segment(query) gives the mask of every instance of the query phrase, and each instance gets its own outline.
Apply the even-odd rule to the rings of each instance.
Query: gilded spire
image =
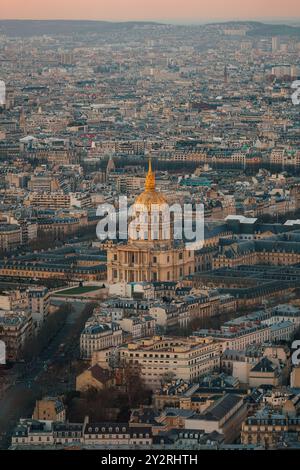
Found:
[[[151,159],[149,157],[149,162],[148,171],[145,182],[145,188],[144,192],[139,195],[136,200],[136,204],[146,206],[150,210],[152,204],[156,204],[161,205],[167,203],[164,197],[161,193],[156,191],[155,186],[155,175],[152,169]]]
[[[145,190],[148,191],[155,191],[155,175],[152,170],[152,167],[151,158],[149,158],[148,168],[148,172],[146,177],[145,186]]]

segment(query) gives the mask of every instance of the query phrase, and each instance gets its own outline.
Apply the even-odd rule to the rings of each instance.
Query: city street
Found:
[[[70,365],[73,359],[77,359],[79,352],[79,337],[80,333],[74,331],[74,327],[80,322],[82,314],[86,306],[85,303],[73,301],[72,304],[72,310],[63,326],[43,352],[33,361],[30,364],[18,365],[18,377],[13,385],[8,389],[0,400],[0,448],[7,448],[9,445],[9,435],[17,421],[21,417],[30,417],[32,413],[36,399],[46,395],[58,395],[74,388],[75,382],[75,378],[70,369]],[[57,358],[61,344],[64,344],[64,354],[63,358]],[[55,366],[57,361],[59,361],[59,370],[55,370],[55,376],[57,380],[53,381],[53,375],[52,371]],[[60,302],[56,300],[55,304],[59,306]],[[46,362],[48,370],[44,370]],[[85,318],[81,321],[84,325]]]

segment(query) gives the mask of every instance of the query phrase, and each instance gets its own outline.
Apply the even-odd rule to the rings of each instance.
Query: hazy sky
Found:
[[[272,19],[279,18],[300,18],[300,5],[299,0],[0,0],[0,19],[71,19],[116,20],[132,20],[197,21],[213,19],[247,19],[268,18]]]

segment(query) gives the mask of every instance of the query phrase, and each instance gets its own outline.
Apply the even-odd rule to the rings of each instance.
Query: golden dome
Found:
[[[151,208],[151,205],[159,205],[166,204],[166,200],[162,194],[156,191],[155,186],[155,175],[152,170],[152,166],[150,158],[149,163],[148,171],[145,182],[145,188],[144,192],[140,194],[137,198],[135,202],[136,205],[144,205],[148,208]]]
[[[155,191],[151,192],[145,191],[143,193],[138,196],[135,202],[136,205],[144,205],[148,207],[148,209],[152,205],[161,205],[166,203],[166,201],[164,197],[159,193]]]

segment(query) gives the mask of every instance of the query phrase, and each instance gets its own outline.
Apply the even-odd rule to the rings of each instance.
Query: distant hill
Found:
[[[252,36],[278,36],[276,35],[285,36],[300,36],[300,27],[291,26],[283,24],[271,24],[257,23],[248,31],[247,35]]]
[[[69,20],[0,20],[0,33],[14,37],[25,37],[47,35],[62,35],[79,34],[120,31],[126,29],[130,29],[138,27],[142,28],[146,26],[158,26],[160,23],[150,22],[118,22]]]
[[[227,26],[231,28],[242,26],[247,26],[248,30],[246,34],[249,36],[278,36],[276,35],[285,36],[300,36],[300,27],[283,24],[274,24],[268,23],[268,24],[256,21],[228,21],[230,22],[214,23],[211,24],[214,25]]]
[[[76,20],[0,20],[0,33],[13,37],[26,37],[48,35],[65,35],[78,34],[99,33],[128,31],[135,28],[154,27],[161,26],[161,23],[147,21],[143,22],[139,21],[119,22]],[[270,24],[254,21],[228,21],[230,22],[212,23],[206,26],[225,26],[232,27],[247,26],[247,36],[274,36],[278,35],[287,36],[295,36],[300,37],[300,27],[293,26],[282,24]],[[173,25],[174,29],[177,26]]]

